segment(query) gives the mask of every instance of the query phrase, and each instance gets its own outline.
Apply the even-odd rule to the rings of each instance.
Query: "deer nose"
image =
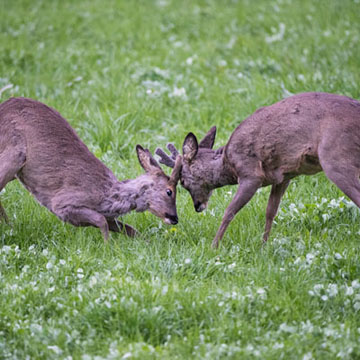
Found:
[[[202,205],[200,202],[197,202],[194,207],[195,207],[196,212],[201,212],[203,210]]]
[[[176,215],[171,215],[167,213],[166,212],[165,217],[170,220],[171,224],[176,225],[178,222],[178,216]]]

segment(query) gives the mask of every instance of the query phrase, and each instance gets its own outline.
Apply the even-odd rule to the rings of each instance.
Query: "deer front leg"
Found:
[[[229,224],[232,220],[238,211],[240,211],[242,207],[246,205],[253,196],[257,190],[261,185],[261,181],[258,179],[248,179],[240,182],[237,192],[235,196],[227,208],[223,217],[222,222],[212,243],[212,248],[217,248],[219,243],[221,240]]]
[[[101,214],[93,210],[84,207],[78,208],[71,206],[62,207],[61,209],[55,209],[54,212],[59,218],[75,226],[91,226],[98,227],[101,231],[104,238],[104,242],[107,243],[109,235],[109,228],[108,223],[105,217]]]
[[[16,173],[21,169],[24,164],[25,160],[25,153],[20,146],[16,147],[11,147],[7,148],[0,153],[0,191],[5,187],[8,182],[14,180]],[[8,224],[8,218],[4,208],[3,207],[0,201],[0,220],[3,219]],[[2,139],[0,137],[0,144]]]
[[[271,191],[266,211],[266,221],[265,230],[263,236],[263,242],[265,243],[268,239],[274,219],[278,210],[279,205],[282,197],[290,182],[290,180],[287,180],[279,184],[273,185],[272,186]]]
[[[0,220],[2,220],[3,219],[7,225],[9,222],[8,217],[5,210],[2,205],[0,201]]]
[[[129,225],[113,219],[107,219],[109,230],[115,232],[120,232],[125,233],[128,237],[132,237],[132,238],[138,235],[138,232],[134,228]]]

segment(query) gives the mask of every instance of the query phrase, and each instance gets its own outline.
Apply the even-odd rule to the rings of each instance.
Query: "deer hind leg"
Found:
[[[110,231],[117,232],[125,233],[128,237],[132,237],[132,238],[138,235],[138,232],[134,228],[127,224],[125,224],[117,220],[111,219],[107,219],[108,224],[109,228]]]
[[[350,168],[345,169],[343,164],[338,168],[330,164],[326,163],[322,165],[323,169],[328,178],[343,191],[345,195],[347,195],[360,209],[360,189],[359,174],[359,170],[353,167],[348,167]]]
[[[98,227],[101,231],[104,238],[105,244],[108,240],[109,234],[109,228],[108,223],[105,217],[101,214],[91,209],[83,207],[78,208],[71,205],[54,208],[53,212],[60,218],[60,219],[71,224],[75,226],[91,226]]]
[[[23,166],[25,162],[25,152],[15,147],[6,148],[6,149],[0,153],[0,191],[5,187],[8,182],[14,180],[15,176],[18,172]],[[7,224],[8,218],[4,209],[0,201],[0,220],[4,220]]]
[[[278,210],[281,199],[285,192],[289,184],[290,180],[287,180],[279,184],[272,185],[271,191],[266,211],[266,221],[265,230],[263,236],[263,240],[264,244],[267,241],[272,227],[273,221],[275,217]]]
[[[212,243],[212,247],[217,248],[228,226],[237,213],[242,207],[246,205],[256,192],[261,185],[261,181],[258,179],[248,179],[240,182],[237,192],[235,196],[227,208],[223,217],[222,222]]]

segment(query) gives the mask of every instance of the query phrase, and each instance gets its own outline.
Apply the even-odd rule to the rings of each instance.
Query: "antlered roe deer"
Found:
[[[261,108],[247,118],[235,129],[226,145],[216,150],[212,150],[216,133],[216,127],[211,128],[199,145],[195,136],[190,132],[184,140],[182,166],[180,178],[182,186],[190,192],[196,211],[200,212],[205,209],[213,189],[232,184],[239,184],[236,194],[226,210],[221,224],[213,241],[213,247],[217,247],[227,227],[236,214],[253,196],[259,187],[272,186],[266,212],[266,222],[263,240],[267,241],[281,199],[291,179],[302,174],[311,175],[322,171],[360,208],[360,102],[345,96],[325,93],[303,93],[286,98],[270,106]],[[168,147],[172,154],[171,158],[159,148],[155,151],[161,158],[161,162],[171,167],[175,166],[175,157],[178,152],[173,145],[169,143]]]
[[[136,232],[131,226],[117,222],[118,217],[133,210],[140,212],[148,210],[169,224],[176,224],[178,220],[176,209],[176,186],[181,165],[181,157],[179,157],[170,178],[166,175],[147,149],[145,150],[138,144],[136,148],[138,159],[146,173],[132,180],[118,181],[112,171],[93,155],[64,118],[55,110],[35,100],[23,98],[12,98],[0,104],[0,192],[7,183],[16,178],[32,193],[39,202],[62,220],[76,226],[94,226],[100,229],[106,242],[109,231],[124,232],[129,236],[135,236]],[[0,205],[0,218],[7,220],[5,209]]]

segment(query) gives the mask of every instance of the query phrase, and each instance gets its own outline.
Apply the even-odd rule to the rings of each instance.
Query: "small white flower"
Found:
[[[312,353],[310,352],[309,352],[305,354],[304,355],[302,360],[309,360],[313,359]]]
[[[52,268],[53,268],[53,264],[50,262],[49,261],[46,265],[46,269],[48,269],[48,270]]]
[[[337,285],[335,284],[329,284],[328,289],[327,291],[330,297],[336,296],[338,293]]]
[[[161,292],[163,296],[167,294],[168,290],[168,285],[164,285],[166,286],[163,286],[162,291],[163,292]]]
[[[179,88],[175,87],[172,93],[169,94],[170,97],[186,97],[186,91],[184,87]]]
[[[218,303],[218,306],[221,307],[224,305],[224,302],[222,301]]]
[[[184,261],[184,262],[186,265],[191,264],[192,261],[191,258],[186,258]]]
[[[48,346],[48,350],[49,349],[53,351],[58,355],[59,355],[63,352],[62,351],[58,346],[54,345],[55,346]]]
[[[322,295],[321,298],[323,301],[327,301],[328,300],[328,296],[326,295]]]
[[[89,284],[90,287],[92,287],[97,284],[97,278],[94,276],[93,275],[90,279]]]
[[[62,265],[65,265],[66,263],[66,261],[62,259],[61,258],[59,262],[61,266]]]
[[[342,255],[338,253],[335,253],[334,257],[336,257],[334,258],[338,260],[342,259]]]
[[[130,352],[125,353],[122,358],[123,359],[127,359],[131,357],[132,357],[132,353]]]
[[[302,74],[298,74],[297,79],[302,82],[306,82],[304,81],[306,80],[304,75]]]
[[[348,287],[346,285],[345,295],[350,296],[352,296],[354,294],[354,290],[352,286]]]
[[[80,280],[81,279],[84,277],[83,269],[81,268],[80,267],[77,271],[77,276]]]
[[[186,59],[186,64],[190,66],[191,65],[193,64],[193,60],[195,60],[191,57],[190,57]]]

